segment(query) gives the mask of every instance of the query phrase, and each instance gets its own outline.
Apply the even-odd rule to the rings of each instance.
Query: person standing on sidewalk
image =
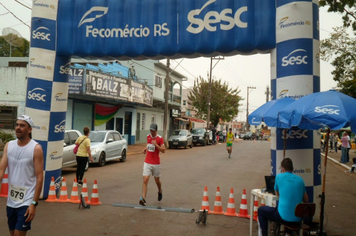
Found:
[[[88,158],[90,158],[90,160],[93,164],[94,161],[91,154],[91,150],[90,147],[91,143],[89,137],[88,138],[90,131],[89,127],[84,127],[83,130],[84,135],[77,138],[75,144],[78,145],[78,150],[76,154],[77,167],[76,174],[76,175],[78,186],[82,186],[84,178],[85,168],[88,162]]]
[[[232,128],[229,128],[229,132],[227,134],[226,147],[229,154],[229,158],[231,158],[232,148],[233,143],[234,139],[234,134],[232,132]]]
[[[338,148],[338,144],[339,138],[338,133],[334,133],[334,145],[335,153],[337,153]]]
[[[142,192],[142,196],[139,201],[140,205],[146,206],[146,198],[148,186],[149,178],[150,180],[150,175],[153,175],[156,184],[158,189],[158,201],[161,201],[163,196],[160,179],[161,170],[160,172],[160,159],[159,152],[165,153],[165,147],[163,138],[156,133],[158,128],[157,124],[150,124],[150,134],[147,135],[147,145],[143,152],[146,156],[144,163],[143,170],[143,179]]]
[[[330,144],[330,152],[333,152],[333,146],[334,144],[335,136],[331,131],[330,136],[329,142]]]
[[[343,132],[343,135],[341,139],[342,147],[342,153],[340,162],[342,163],[346,163],[347,162],[347,158],[349,147],[348,149],[349,145],[349,140],[348,136],[346,132]]]
[[[32,118],[26,115],[22,115],[17,118],[15,131],[17,139],[6,143],[0,165],[0,182],[1,182],[5,172],[6,167],[8,167],[8,174],[9,192],[7,202],[7,209],[8,226],[11,236],[18,235],[24,236],[31,227],[31,223],[35,216],[39,198],[42,189],[43,179],[43,167],[44,163],[43,158],[43,151],[41,145],[32,139],[32,128],[34,124]]]

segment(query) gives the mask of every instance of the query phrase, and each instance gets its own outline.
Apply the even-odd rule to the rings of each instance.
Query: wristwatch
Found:
[[[32,201],[31,205],[32,203],[35,207],[38,206],[38,202],[36,201]]]

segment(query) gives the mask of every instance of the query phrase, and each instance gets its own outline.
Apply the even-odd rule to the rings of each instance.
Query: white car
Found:
[[[183,147],[186,149],[188,145],[191,149],[193,146],[193,141],[191,133],[187,130],[179,129],[178,130],[174,130],[172,134],[169,138],[168,140],[169,146],[170,149],[174,147],[177,148],[182,146]]]
[[[128,148],[127,142],[118,131],[112,130],[107,130],[103,131],[90,131],[89,136],[91,143],[91,152],[94,162],[92,163],[96,163],[100,166],[104,166],[106,162],[112,160],[116,159],[120,159],[121,162],[125,162]]]
[[[78,137],[82,136],[81,132],[77,130],[65,130],[64,141],[63,147],[63,151],[62,168],[69,167],[73,167],[77,165],[76,159],[76,155],[73,152],[73,150],[75,146],[75,141],[76,141]],[[85,170],[86,171],[87,171],[89,167],[89,163],[87,163]]]

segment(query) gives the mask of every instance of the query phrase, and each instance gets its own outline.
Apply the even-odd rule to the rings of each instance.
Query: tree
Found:
[[[345,27],[336,27],[330,37],[330,38],[321,41],[320,50],[322,60],[327,61],[333,60],[331,63],[335,68],[332,72],[334,80],[338,82],[337,86],[340,88],[340,91],[351,96],[356,98],[356,39],[348,36],[350,35],[347,32]]]
[[[343,18],[342,16],[344,27],[348,27],[352,26],[352,28],[356,34],[356,0],[319,0],[319,4],[321,7],[325,6],[329,6],[328,11],[329,12],[334,12],[343,13]]]
[[[11,46],[11,56],[14,57],[28,57],[29,55],[29,41],[24,38],[23,39],[23,45],[19,47],[17,47]],[[5,40],[3,36],[0,36],[0,57],[10,57],[10,44]]]
[[[236,89],[229,88],[227,83],[225,82],[222,83],[221,79],[219,80],[213,80],[211,86],[211,100],[210,121],[215,125],[219,124],[219,119],[229,122],[238,114],[239,102],[243,99],[239,96],[240,90]],[[208,108],[209,82],[205,80],[201,77],[200,77],[194,82],[194,86],[192,90],[188,95],[189,103],[197,109],[197,117],[203,119],[207,119]]]

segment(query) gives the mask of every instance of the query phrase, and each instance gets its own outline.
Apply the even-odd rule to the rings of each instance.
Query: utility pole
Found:
[[[269,95],[270,91],[269,93],[269,88],[270,87],[266,86],[266,93],[265,91],[266,97],[266,102],[270,101],[269,100]]]
[[[249,90],[252,89],[256,89],[256,87],[254,86],[248,86],[247,89],[247,105],[246,120],[246,131],[249,131],[249,124],[248,120],[249,110]]]
[[[169,109],[168,105],[169,97],[169,93],[170,87],[169,89],[170,83],[170,77],[169,79],[170,72],[169,74],[170,66],[170,59],[167,59],[166,69],[165,88],[165,99],[164,112],[163,137],[165,143],[165,147],[168,147],[168,133],[167,135],[168,129],[167,130],[168,119]]]
[[[209,82],[208,101],[208,105],[207,120],[207,129],[209,129],[210,118],[211,102],[211,91],[212,75],[212,71],[213,69],[217,64],[220,60],[224,60],[224,57],[220,57],[216,58],[215,57],[211,57],[210,64]],[[215,64],[213,68],[212,64],[213,60],[218,60],[216,64]]]

